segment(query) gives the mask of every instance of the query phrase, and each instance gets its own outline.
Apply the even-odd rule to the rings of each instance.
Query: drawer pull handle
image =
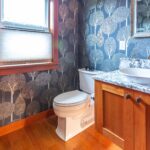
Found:
[[[139,104],[143,101],[142,100],[141,97],[137,97],[135,100],[136,103]]]
[[[129,94],[125,94],[124,97],[125,100],[131,99],[131,95]]]

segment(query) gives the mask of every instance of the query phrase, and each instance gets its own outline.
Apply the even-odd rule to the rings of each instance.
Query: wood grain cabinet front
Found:
[[[145,103],[150,98],[149,95],[144,95],[146,94],[136,92],[132,90],[113,85],[97,81],[96,80],[95,85],[95,121],[97,130],[101,133],[109,138],[115,143],[120,146],[123,150],[150,150],[149,143],[148,145],[148,140],[150,136],[150,122],[148,118],[150,111],[149,106]]]
[[[150,150],[150,95],[139,92],[134,91],[134,100],[135,102],[133,106],[134,114],[134,144],[135,150]]]

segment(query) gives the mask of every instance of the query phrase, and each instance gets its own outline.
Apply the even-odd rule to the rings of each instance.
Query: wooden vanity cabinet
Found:
[[[150,108],[146,102],[150,102],[150,97],[149,95],[138,92],[110,84],[98,81],[95,81],[95,122],[97,130],[101,133],[106,136],[112,141],[118,145],[124,150],[150,150],[150,143],[149,145],[148,140],[150,140],[150,117],[149,115],[150,111],[149,107]]]

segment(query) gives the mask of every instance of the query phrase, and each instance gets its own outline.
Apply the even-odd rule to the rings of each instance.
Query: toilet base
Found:
[[[93,124],[94,124],[94,102],[92,99],[91,101],[85,112],[79,116],[73,117],[62,118],[58,117],[58,125],[56,131],[57,135],[63,140],[66,141],[73,137],[87,128]]]

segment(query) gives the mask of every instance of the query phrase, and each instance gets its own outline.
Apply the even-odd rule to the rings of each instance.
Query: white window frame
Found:
[[[11,22],[7,21],[3,21],[3,16],[4,18],[3,13],[4,13],[3,6],[3,1],[5,0],[0,0],[0,28],[5,29],[13,29],[27,31],[43,32],[50,32],[50,15],[49,17],[50,13],[50,0],[45,0],[46,9],[45,11],[45,15],[46,25],[47,27],[36,26],[32,25],[27,25],[16,23]]]

